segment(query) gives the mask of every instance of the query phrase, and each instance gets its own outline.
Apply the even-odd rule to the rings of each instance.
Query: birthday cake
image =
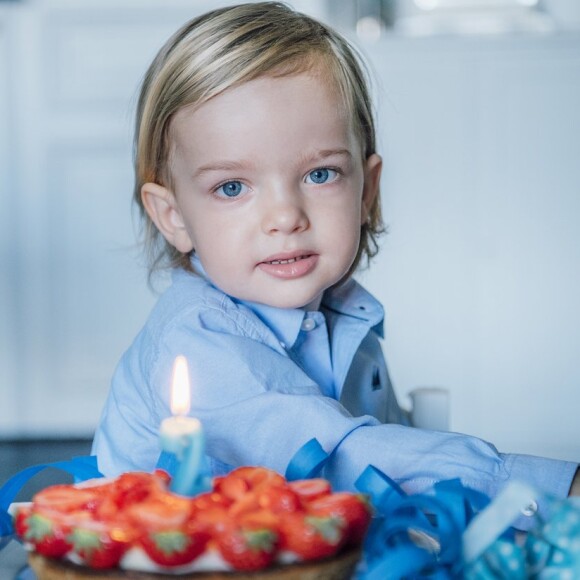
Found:
[[[363,496],[349,493],[333,493],[327,480],[314,479],[289,482],[276,472],[260,467],[242,467],[214,480],[210,491],[191,498],[173,494],[168,490],[169,478],[164,472],[146,473],[126,473],[112,480],[96,479],[79,486],[61,485],[49,487],[35,495],[31,505],[20,508],[15,515],[16,532],[30,551],[29,561],[39,580],[68,579],[154,579],[174,577],[217,580],[221,578],[266,578],[292,580],[324,579],[335,580],[350,578],[360,557],[361,545],[371,519],[371,509]]]

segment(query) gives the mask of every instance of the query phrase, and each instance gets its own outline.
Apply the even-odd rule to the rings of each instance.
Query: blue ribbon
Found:
[[[364,548],[365,555],[360,577],[366,580],[378,580],[382,578],[458,578],[461,574],[461,536],[466,522],[476,510],[467,499],[466,489],[456,480],[451,480],[435,485],[434,495],[407,495],[396,482],[373,466],[369,465],[354,484],[360,491],[369,495],[376,511],[376,515],[367,535]]]
[[[368,466],[355,482],[356,489],[369,496],[376,512],[365,542],[365,558],[358,575],[365,580],[378,580],[397,579],[419,575],[424,578],[442,579],[459,577],[462,562],[461,553],[461,535],[467,523],[489,500],[481,494],[463,487],[457,479],[438,484],[435,489],[435,496],[420,495],[408,496],[397,483],[374,466]],[[317,477],[330,457],[317,440],[313,438],[300,448],[290,461],[285,474],[288,481]],[[413,531],[410,537],[409,530]]]
[[[190,482],[190,487],[185,495],[192,497],[211,490],[211,479],[208,456],[204,453],[199,464],[199,470],[196,479]],[[160,469],[164,471],[174,479],[179,472],[180,461],[175,453],[163,450],[160,454],[156,465],[156,469]]]
[[[62,461],[51,463],[35,465],[27,468],[10,478],[0,489],[0,549],[7,545],[14,535],[14,531],[12,518],[8,512],[9,508],[24,485],[39,472],[47,468],[54,468],[67,472],[73,476],[75,484],[89,479],[102,477],[102,475],[98,470],[96,456],[85,456],[74,458],[69,461]]]
[[[166,451],[162,451],[159,457],[156,465],[156,469],[160,469],[166,472],[172,477],[175,475],[179,462],[176,455],[172,453]]]
[[[313,438],[301,447],[293,457],[289,463],[285,473],[285,476],[288,481],[313,478],[318,476],[329,459],[330,455],[322,447],[318,440]]]

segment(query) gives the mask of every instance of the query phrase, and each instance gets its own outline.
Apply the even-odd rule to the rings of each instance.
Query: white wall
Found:
[[[382,147],[385,158],[383,189],[385,218],[390,230],[374,267],[362,277],[383,302],[387,311],[386,351],[395,384],[402,395],[417,385],[441,385],[451,389],[452,429],[480,436],[494,442],[500,449],[577,460],[580,456],[580,430],[577,417],[580,403],[580,131],[580,33],[566,35],[468,39],[436,38],[419,40],[391,39],[366,48],[380,78]]]

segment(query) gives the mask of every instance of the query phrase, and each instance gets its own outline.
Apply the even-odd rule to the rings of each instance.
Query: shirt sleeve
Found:
[[[239,328],[239,321],[225,318],[221,312],[195,312],[195,320],[167,328],[159,339],[151,357],[137,365],[145,372],[138,380],[148,385],[153,399],[148,406],[155,411],[147,411],[146,398],[126,395],[137,389],[132,375],[118,371],[101,427],[95,441],[95,451],[107,469],[140,465],[141,469],[152,469],[159,454],[156,441],[158,425],[162,418],[169,415],[169,380],[174,357],[182,353],[189,360],[192,385],[192,414],[201,420],[206,434],[208,455],[216,462],[234,467],[242,465],[263,465],[284,473],[291,458],[309,439],[316,438],[331,456],[324,473],[335,489],[354,490],[354,482],[369,464],[376,466],[411,493],[423,491],[437,481],[458,477],[466,485],[493,497],[511,478],[525,481],[537,489],[559,497],[566,496],[577,464],[528,456],[500,454],[492,445],[477,438],[454,433],[429,431],[398,425],[382,424],[370,415],[354,417],[338,402],[322,395],[316,384],[279,348],[258,340],[251,330]]]

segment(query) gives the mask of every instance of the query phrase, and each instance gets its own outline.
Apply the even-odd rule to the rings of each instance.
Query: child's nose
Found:
[[[293,233],[297,233],[306,230],[309,226],[309,221],[306,212],[299,194],[291,192],[278,192],[270,194],[264,208],[262,223],[262,228],[265,233],[269,234],[282,233],[286,234]]]

